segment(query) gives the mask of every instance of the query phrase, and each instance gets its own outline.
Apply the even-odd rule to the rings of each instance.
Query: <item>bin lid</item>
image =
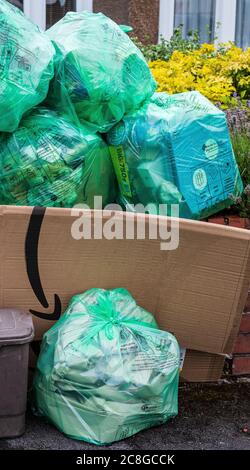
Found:
[[[22,344],[28,342],[32,340],[34,335],[34,330],[32,318],[31,314],[24,313],[17,310],[11,309],[0,309],[0,346],[4,344]]]

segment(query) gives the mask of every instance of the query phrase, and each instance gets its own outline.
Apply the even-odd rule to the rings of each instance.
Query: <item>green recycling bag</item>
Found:
[[[156,85],[149,68],[142,54],[128,36],[118,25],[101,13],[95,14],[85,11],[81,13],[70,12],[61,20],[47,31],[47,35],[53,42],[56,48],[55,71],[55,78],[52,82],[49,95],[50,106],[58,107],[65,112],[71,113],[71,118],[78,119],[82,122],[88,122],[92,124],[94,129],[101,132],[105,132],[121,119],[126,112],[133,111],[155,92]]]
[[[33,110],[28,116],[24,117],[18,129],[12,134],[0,134],[0,204],[54,207],[71,207],[76,204],[86,204],[92,209],[94,202],[94,196],[102,196],[103,205],[113,202],[115,195],[115,180],[113,168],[107,145],[100,136],[95,134],[85,126],[77,127],[69,121],[55,112],[42,107]]]
[[[25,112],[31,109],[45,99],[48,91],[49,83],[54,74],[54,69],[53,62],[55,51],[51,42],[47,36],[39,30],[38,26],[34,25],[20,10],[4,0],[0,0],[0,112],[0,132],[13,132],[17,128],[22,117]]]
[[[37,412],[55,424],[57,428],[70,437],[100,445],[107,444],[129,437],[144,429],[164,423],[171,417],[175,416],[178,411],[179,349],[176,339],[169,333],[159,330],[153,317],[149,312],[138,306],[127,290],[121,288],[112,290],[92,289],[80,295],[73,297],[66,311],[59,321],[44,335],[34,383],[34,391]]]
[[[129,210],[142,212],[146,209],[150,213],[164,215],[171,215],[171,205],[176,204],[179,208],[179,216],[185,218],[202,219],[228,207],[234,203],[234,198],[240,195],[244,189],[230,139],[225,113],[216,107],[198,92],[193,91],[179,94],[169,95],[165,93],[156,93],[138,110],[125,116],[120,122],[110,130],[107,137],[120,189],[119,202]]]

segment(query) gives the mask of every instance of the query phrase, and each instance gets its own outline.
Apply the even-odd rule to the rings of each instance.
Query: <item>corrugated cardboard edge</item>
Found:
[[[174,222],[179,223],[180,227],[183,229],[191,227],[196,232],[204,232],[204,228],[207,232],[215,235],[228,237],[237,232],[237,237],[246,240],[250,243],[250,231],[244,229],[223,225],[218,225],[201,221],[185,219],[180,219],[161,216],[137,213],[136,218],[138,221],[146,219],[146,220],[153,219],[157,223],[165,225],[167,219],[169,225]],[[63,216],[67,216],[71,215],[77,217],[81,212],[85,212],[84,209],[72,208],[73,209],[65,208],[48,208],[47,207],[45,217]],[[125,215],[133,221],[135,217],[134,213],[119,211],[109,211],[95,210],[95,217],[103,217],[104,222],[110,219],[111,215],[116,214],[117,218],[124,218]],[[0,205],[0,216],[10,213],[11,214],[15,214],[18,210],[27,215],[31,214],[34,208],[29,206],[8,206]],[[91,211],[93,223],[94,221],[94,211]]]

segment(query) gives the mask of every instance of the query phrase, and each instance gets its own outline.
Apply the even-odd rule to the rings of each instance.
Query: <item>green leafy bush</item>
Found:
[[[169,60],[173,52],[177,50],[181,52],[191,52],[200,48],[200,37],[198,31],[190,31],[186,39],[182,37],[183,26],[181,25],[175,29],[173,35],[170,40],[166,40],[162,36],[158,44],[147,44],[147,36],[145,36],[145,43],[143,43],[135,37],[131,37],[137,46],[141,50],[147,61],[164,60],[166,61]]]

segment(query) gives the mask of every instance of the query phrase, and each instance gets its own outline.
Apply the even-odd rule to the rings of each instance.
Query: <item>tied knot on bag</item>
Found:
[[[108,291],[98,299],[98,303],[92,305],[88,307],[89,312],[92,314],[96,321],[100,320],[100,331],[104,326],[105,334],[109,340],[114,340],[114,327],[118,327],[121,326],[120,312],[116,310]]]

